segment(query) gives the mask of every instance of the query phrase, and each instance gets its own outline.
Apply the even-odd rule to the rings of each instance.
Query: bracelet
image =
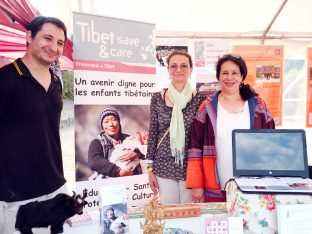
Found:
[[[149,172],[153,172],[153,166],[147,166],[147,171]]]
[[[153,164],[154,160],[150,160],[146,159],[146,163],[149,164]]]

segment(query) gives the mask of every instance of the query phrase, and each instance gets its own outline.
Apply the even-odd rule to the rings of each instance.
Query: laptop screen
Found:
[[[265,129],[260,130],[246,129],[237,129],[232,131],[233,155],[233,172],[234,176],[278,176],[301,177],[305,178],[309,177],[308,168],[306,148],[306,139],[304,130],[298,129]]]

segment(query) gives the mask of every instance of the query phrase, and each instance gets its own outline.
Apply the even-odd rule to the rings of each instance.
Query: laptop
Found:
[[[235,129],[232,133],[233,157],[233,173],[236,182],[242,192],[269,193],[295,193],[312,194],[312,181],[309,177],[309,173],[306,142],[305,131],[301,129],[263,129],[259,130],[249,129]]]

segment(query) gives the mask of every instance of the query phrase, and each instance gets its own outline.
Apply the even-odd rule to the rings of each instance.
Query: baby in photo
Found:
[[[138,158],[130,162],[126,161],[122,161],[118,160],[123,151],[130,150],[135,151],[139,151],[141,154],[146,155],[147,147],[147,143],[148,135],[145,133],[140,131],[135,134],[135,135],[127,137],[124,141],[120,144],[115,145],[115,148],[109,160],[117,166],[121,168],[129,167],[133,169],[132,170],[136,168],[136,166],[140,163],[140,159]]]

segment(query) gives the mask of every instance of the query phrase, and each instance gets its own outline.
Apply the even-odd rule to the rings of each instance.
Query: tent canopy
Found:
[[[54,16],[63,20],[68,28],[69,32],[72,33],[72,11],[82,12],[117,18],[153,23],[156,25],[156,38],[237,38],[242,39],[246,38],[259,39],[263,43],[265,39],[287,39],[295,38],[304,39],[308,42],[312,43],[312,15],[309,10],[312,9],[312,0],[214,0],[133,0],[129,1],[119,0],[90,0],[86,1],[78,0],[54,0],[52,5],[50,0],[22,0],[18,1],[8,0],[0,0],[1,4],[7,6],[1,10],[10,15],[13,13],[22,18],[19,22],[24,22],[23,17],[29,20],[28,17],[39,12],[43,15]],[[72,61],[72,42],[69,40],[64,52],[65,58]],[[22,6],[18,6],[26,3],[28,7]],[[17,27],[16,23],[9,22]],[[24,14],[19,13],[24,10]],[[32,7],[27,3],[31,3]]]
[[[129,1],[119,0],[90,0],[86,1],[78,0],[54,0],[55,4],[50,5],[49,1],[39,0],[30,0],[43,14],[53,14],[64,20],[64,22],[72,22],[72,11],[78,11],[100,15],[139,21],[154,23],[156,24],[156,37],[209,37],[216,36],[233,37],[256,36],[261,37],[272,23],[267,34],[268,37],[277,36],[280,38],[295,37],[312,39],[312,15],[310,11],[312,4],[312,0],[202,0],[133,0]]]

